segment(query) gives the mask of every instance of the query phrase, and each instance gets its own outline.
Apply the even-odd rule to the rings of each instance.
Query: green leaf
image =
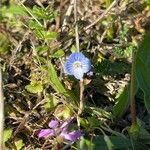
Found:
[[[17,150],[21,150],[24,145],[23,140],[19,139],[21,140],[17,140],[14,142],[17,149]]]
[[[150,89],[150,68],[149,70],[150,62],[150,58],[149,60],[150,52],[150,34],[149,34],[146,36],[145,37],[138,50],[136,60],[136,75],[139,88],[141,88],[143,90],[144,94],[144,102],[146,107],[150,114],[150,97],[149,93]]]
[[[49,95],[48,97],[47,95],[45,106],[44,104],[45,109],[50,110],[56,106],[57,106],[57,105],[60,101],[53,95]]]
[[[64,56],[65,53],[63,53],[65,52],[61,49],[57,51],[50,57],[59,58],[61,57]]]
[[[50,61],[48,64],[48,72],[49,80],[51,85],[54,89],[55,91],[59,93],[64,95],[65,97],[69,97],[71,100],[76,101],[78,97],[75,96],[73,92],[66,89],[65,88],[61,82],[60,81],[58,77],[55,69],[52,63]]]
[[[34,29],[34,33],[37,38],[43,40],[45,39],[45,31],[42,29],[38,30],[40,29],[36,29],[35,31]]]
[[[34,6],[33,9],[33,14],[39,19],[44,19],[50,21],[48,22],[52,22],[55,18],[55,16],[58,14],[56,12],[48,7],[47,8],[43,8],[36,6]]]
[[[36,52],[37,51],[39,55],[41,55],[47,52],[49,48],[48,46],[40,46],[36,48]]]
[[[92,115],[93,114],[99,116],[97,117],[102,117],[106,118],[111,119],[111,114],[112,113],[108,112],[107,111],[97,107],[85,107],[85,111],[89,113],[90,111]]]
[[[10,50],[10,46],[11,44],[9,40],[8,36],[2,33],[0,33],[0,55],[6,55]]]
[[[25,87],[25,88],[28,92],[36,94],[37,93],[39,93],[43,91],[43,87],[42,84],[41,84],[37,82],[31,82],[30,84]]]
[[[93,150],[94,148],[94,143],[92,143],[92,141],[88,139],[82,137],[78,143],[77,142],[78,150]]]
[[[98,136],[92,139],[93,140],[89,139],[86,139],[82,138],[79,143],[78,146],[79,144],[79,148],[77,149],[82,150],[108,150],[108,145],[107,147],[106,140],[108,143],[108,137],[109,139],[109,147],[111,142],[111,147],[112,149],[121,150],[128,150],[126,149],[131,148],[131,144],[129,139],[128,141],[128,139],[117,136],[113,136],[107,137],[107,140],[105,136],[105,139],[104,136],[100,135],[101,136]],[[113,148],[112,146],[113,143]]]
[[[127,108],[129,103],[129,90],[127,86],[125,86],[120,95],[116,100],[116,104],[115,105],[113,108],[113,118],[120,118]]]
[[[114,145],[113,145],[111,140],[110,140],[109,136],[105,135],[104,134],[104,139],[107,145],[108,149],[109,150],[113,150]]]
[[[56,91],[59,93],[63,93],[61,94],[66,93],[66,90],[60,81],[58,77],[54,67],[51,62],[49,62],[48,67],[48,73],[50,81],[50,82],[52,86],[55,90]]]
[[[11,138],[13,130],[11,129],[5,129],[4,132],[4,144],[6,142]]]
[[[27,15],[27,14],[23,7],[18,5],[11,4],[9,7],[3,7],[1,10],[2,15],[6,17],[12,17],[14,15],[19,15],[24,16],[22,15]]]
[[[34,20],[30,20],[29,23],[29,28],[32,29],[40,30],[44,30],[43,26],[39,25],[39,23],[38,23]]]
[[[46,32],[45,33],[45,37],[44,35],[45,39],[46,40],[53,40],[57,38],[58,34],[57,32],[52,31],[48,31]]]

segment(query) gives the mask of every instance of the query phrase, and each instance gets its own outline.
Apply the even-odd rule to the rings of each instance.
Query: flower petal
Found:
[[[57,120],[51,120],[48,125],[50,128],[57,128],[59,124],[59,121]]]
[[[82,53],[78,52],[74,52],[76,53],[72,53],[69,57],[67,61],[64,66],[64,72],[68,74],[69,75],[73,75],[78,79],[82,79],[85,72],[86,74],[89,70],[90,72],[91,67],[91,63],[89,59],[85,57]],[[76,65],[75,67],[75,62],[78,62],[80,64],[81,62],[81,67],[80,65]]]
[[[66,131],[71,122],[74,118],[75,117],[70,117],[72,118],[65,120],[67,121],[62,122],[61,127],[60,125],[60,129],[63,129],[61,130]]]
[[[41,138],[43,137],[46,138],[50,136],[53,136],[54,134],[54,130],[50,129],[44,129],[40,130],[40,132],[38,133],[38,137]]]
[[[75,141],[83,135],[81,132],[82,131],[76,130],[78,131],[74,131],[67,133],[68,132],[63,132],[59,135],[61,136],[65,139],[71,141]]]
[[[91,63],[89,59],[87,58],[85,58],[85,59],[81,61],[82,65],[83,72],[86,73],[90,71],[91,69]]]
[[[82,53],[78,52],[75,52],[71,54],[68,59],[69,60],[72,62],[76,61],[80,61],[85,58],[86,58]]]
[[[72,64],[69,60],[65,63],[64,68],[64,72],[69,75],[73,75],[73,62]]]
[[[82,68],[75,68],[73,74],[75,77],[76,78],[81,80],[83,77],[84,73]]]

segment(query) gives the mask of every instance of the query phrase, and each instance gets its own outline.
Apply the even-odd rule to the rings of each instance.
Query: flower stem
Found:
[[[77,17],[77,0],[74,0],[74,13],[75,27],[75,32],[76,42],[76,46],[78,53],[80,51],[79,44],[79,35],[78,30]]]
[[[83,112],[84,106],[83,91],[84,93],[84,84],[83,79],[79,81],[80,91],[80,101],[79,105],[78,116]]]
[[[136,116],[136,109],[135,94],[135,87],[136,89],[135,82],[135,69],[136,61],[135,63],[136,54],[133,50],[132,55],[132,63],[131,74],[130,89],[130,106],[132,121],[132,125],[137,123]]]
[[[4,130],[4,101],[2,89],[2,73],[0,69],[0,149],[3,150],[4,150],[4,145],[3,136],[4,132],[3,134]]]

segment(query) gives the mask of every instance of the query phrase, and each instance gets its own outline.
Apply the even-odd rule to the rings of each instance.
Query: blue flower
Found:
[[[82,78],[83,80],[83,75],[91,70],[91,63],[89,59],[85,57],[82,53],[78,52],[74,52],[76,53],[72,53],[69,57],[65,64],[64,69],[66,74],[70,75],[74,75],[75,77],[76,78],[81,80]]]

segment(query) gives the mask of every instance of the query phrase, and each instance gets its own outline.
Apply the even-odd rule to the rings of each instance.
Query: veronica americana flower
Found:
[[[41,129],[39,133],[38,132],[38,137],[41,138],[55,137],[59,137],[57,136],[61,137],[66,140],[74,142],[75,141],[82,136],[82,134],[80,130],[76,130],[69,132],[68,129],[69,125],[71,121],[71,120],[62,122],[58,120],[51,120],[48,125],[50,127],[46,129]]]
[[[80,80],[83,79],[84,73],[86,73],[90,71],[91,69],[91,63],[89,59],[85,57],[82,53],[78,52],[74,52],[76,53],[72,53],[69,57],[65,64],[64,69],[66,74],[70,75],[74,75],[75,77],[76,78]]]

